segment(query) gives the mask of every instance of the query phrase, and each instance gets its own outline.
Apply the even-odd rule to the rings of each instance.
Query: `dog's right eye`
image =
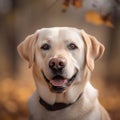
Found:
[[[42,45],[41,48],[43,50],[49,50],[51,46],[48,44],[46,43]]]

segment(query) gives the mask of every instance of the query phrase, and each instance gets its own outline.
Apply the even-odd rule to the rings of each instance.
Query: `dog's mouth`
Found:
[[[53,77],[51,81],[50,79],[50,83],[54,86],[58,87],[63,86],[67,83],[67,79],[62,76],[58,75],[57,75]]]
[[[42,72],[44,78],[49,85],[51,90],[54,92],[60,93],[64,91],[67,87],[71,85],[75,79],[77,75],[78,72],[77,69],[73,76],[69,79],[64,77],[65,76],[60,75],[56,75],[50,80],[46,77],[43,71]]]

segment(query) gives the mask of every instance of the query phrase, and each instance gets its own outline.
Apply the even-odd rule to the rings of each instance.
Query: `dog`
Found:
[[[53,27],[51,28],[44,28],[37,30],[34,34],[27,36],[23,42],[17,47],[19,55],[29,63],[29,68],[33,67],[32,68],[33,76],[35,81],[36,89],[35,91],[28,101],[28,107],[30,114],[30,120],[111,120],[107,112],[99,102],[98,99],[98,93],[96,89],[91,85],[90,81],[90,77],[95,65],[95,61],[103,55],[104,51],[104,47],[96,38],[91,35],[87,34],[84,30],[75,28],[65,27]]]

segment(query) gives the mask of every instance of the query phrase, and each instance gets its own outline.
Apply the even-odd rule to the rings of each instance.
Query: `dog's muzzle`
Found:
[[[43,71],[42,72],[44,78],[48,84],[51,90],[52,91],[57,93],[61,93],[68,87],[72,84],[76,77],[78,72],[78,70],[76,70],[72,77],[68,79],[69,78],[66,78],[61,75],[56,75],[50,80],[47,78]]]

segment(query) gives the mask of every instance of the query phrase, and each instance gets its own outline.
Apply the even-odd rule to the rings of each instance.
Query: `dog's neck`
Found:
[[[52,105],[49,104],[40,97],[39,103],[45,108],[49,111],[55,111],[63,109],[68,107],[77,102],[81,97],[83,93],[83,91],[79,96],[75,102],[67,104],[65,103],[55,103]]]
[[[50,91],[49,87],[46,86],[48,85],[43,86],[40,82],[39,84],[37,79],[36,83],[37,81],[36,86],[37,84],[37,91],[40,97],[49,104],[52,105],[56,103],[66,103],[64,104],[74,103],[76,101],[80,94],[81,93],[83,92],[83,88],[79,85],[72,86],[66,90],[66,92],[58,94],[59,93],[54,93]]]

